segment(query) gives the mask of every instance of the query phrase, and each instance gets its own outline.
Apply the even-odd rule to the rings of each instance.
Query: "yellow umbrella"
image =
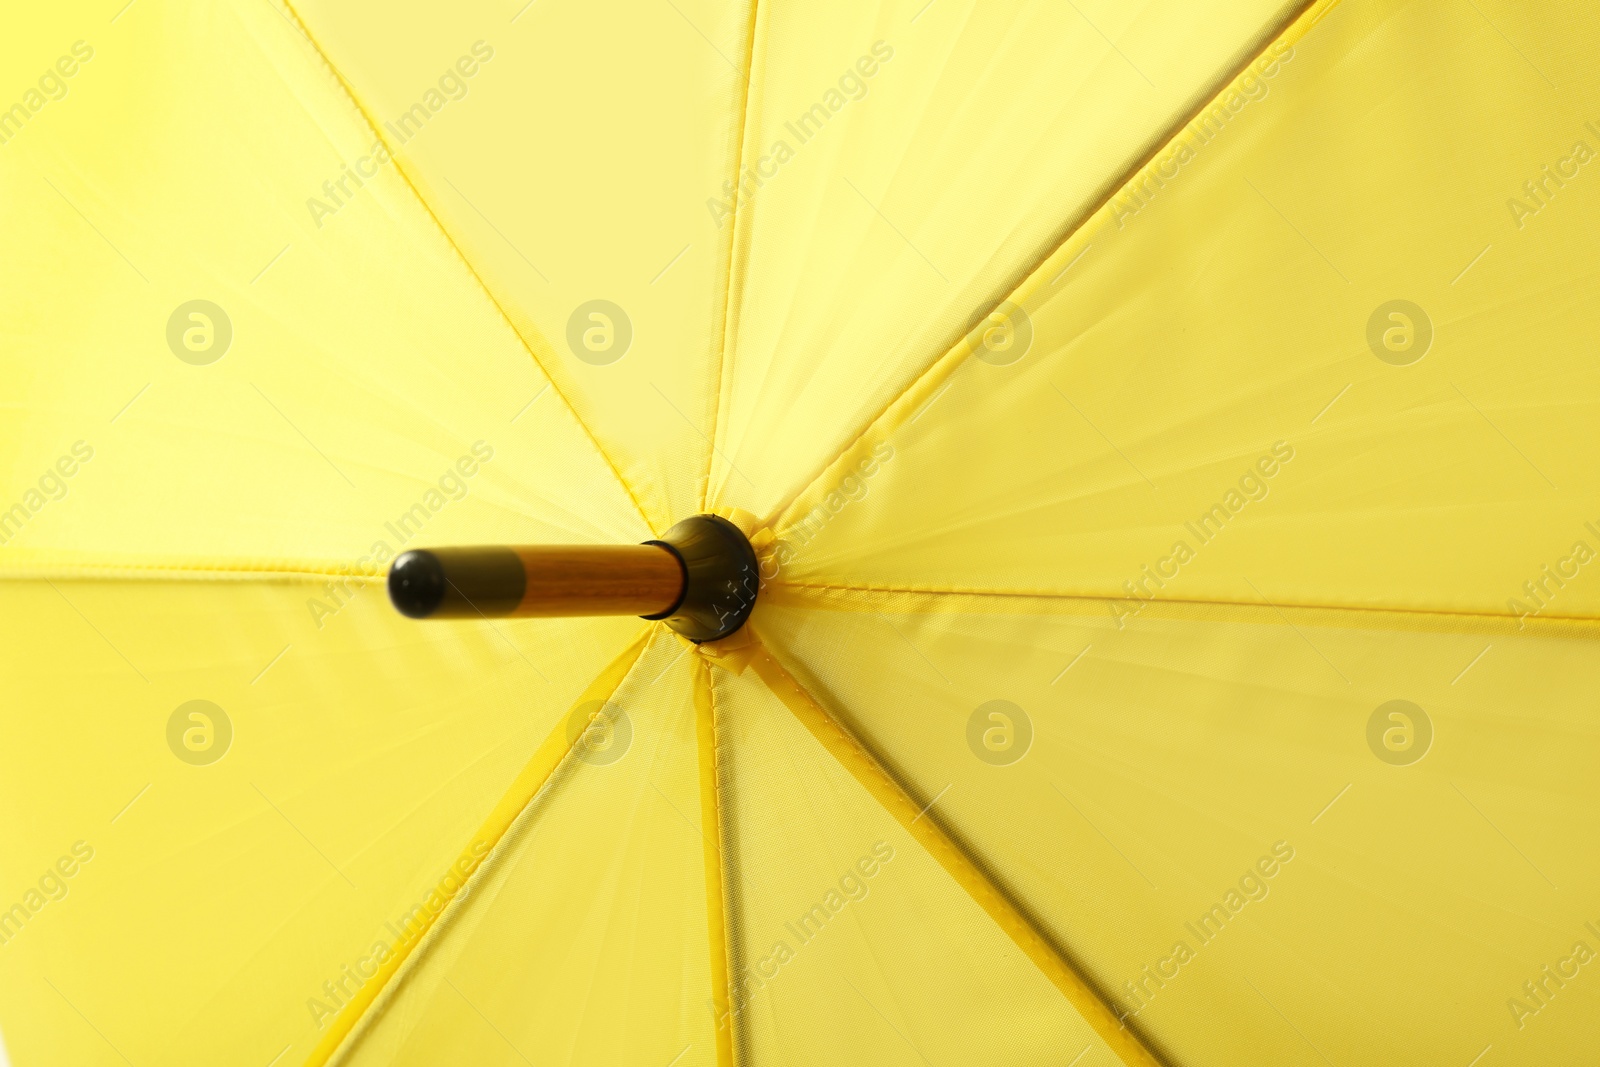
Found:
[[[759,2],[471,0],[449,5],[77,0],[12,12],[0,44],[1,413],[0,1032],[14,1064],[1072,1064],[1570,1064],[1600,1056],[1600,795],[1594,782],[1600,529],[1593,251],[1600,228],[1600,9],[1505,0]],[[510,586],[436,592],[455,620],[407,618],[383,590],[401,552],[489,547]],[[710,634],[670,615],[690,581],[660,545],[686,519],[722,531],[717,575]],[[639,568],[630,587],[561,592],[540,552]]]

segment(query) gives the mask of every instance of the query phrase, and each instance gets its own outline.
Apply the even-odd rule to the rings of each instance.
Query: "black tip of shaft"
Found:
[[[403,615],[416,619],[426,618],[434,613],[443,601],[446,588],[445,571],[439,559],[431,552],[424,550],[411,550],[403,553],[392,563],[388,578],[388,591],[392,603]]]

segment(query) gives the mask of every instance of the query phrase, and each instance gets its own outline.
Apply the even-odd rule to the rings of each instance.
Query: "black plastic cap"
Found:
[[[669,529],[660,540],[645,542],[667,548],[677,557],[686,575],[681,599],[668,613],[646,617],[665,621],[671,628],[698,643],[726,638],[744,625],[753,610],[760,583],[757,557],[747,538],[732,522],[714,515],[697,515],[684,520]]]
[[[433,553],[423,550],[403,552],[392,564],[388,577],[388,591],[392,603],[403,615],[416,619],[427,618],[437,610],[443,599],[446,586],[445,572],[439,560]]]
[[[401,613],[412,618],[478,618],[511,615],[524,595],[526,576],[518,554],[509,548],[487,546],[406,551],[392,563],[387,583],[391,600]]]

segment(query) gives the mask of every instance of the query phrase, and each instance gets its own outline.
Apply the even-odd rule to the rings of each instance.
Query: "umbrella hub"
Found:
[[[566,546],[489,546],[412,550],[399,555],[391,566],[387,584],[391,600],[402,614],[416,618],[566,617],[602,615],[635,615],[662,622],[694,642],[714,641],[736,632],[749,618],[760,586],[757,554],[738,526],[718,516],[701,514],[682,520],[657,539],[638,545]]]
[[[665,621],[669,627],[698,643],[727,637],[742,627],[752,611],[760,584],[757,556],[747,537],[731,522],[719,516],[704,514],[689,517],[672,526],[660,540],[645,542],[666,549],[676,557],[682,569],[683,580],[679,601],[666,611],[643,617]]]

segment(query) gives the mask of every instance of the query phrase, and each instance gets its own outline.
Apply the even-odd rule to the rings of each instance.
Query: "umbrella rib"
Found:
[[[336,578],[346,584],[382,583],[386,577],[379,572],[365,573],[353,570],[350,564],[319,560],[285,561],[281,563],[229,562],[219,561],[194,564],[171,562],[58,563],[0,565],[0,581],[125,581],[136,582],[159,581],[192,582],[222,581],[292,583],[314,583]]]
[[[723,282],[716,336],[718,340],[714,363],[716,376],[710,394],[711,407],[704,476],[700,492],[700,510],[705,512],[710,494],[710,483],[724,407],[721,394],[728,378],[727,365],[731,331],[737,330],[738,308],[742,298],[743,264],[748,258],[748,236],[739,207],[740,182],[749,135],[751,83],[753,79],[759,0],[751,0],[744,69],[740,73],[743,84],[737,124],[737,142],[732,156],[733,166],[731,202],[732,214],[725,254],[726,272]],[[737,285],[739,300],[734,297]]]
[[[1400,617],[1476,620],[1486,625],[1513,624],[1518,631],[1531,627],[1568,626],[1600,623],[1600,617],[1592,615],[1520,614],[1504,612],[1459,609],[1351,604],[1310,604],[1281,601],[1239,600],[1163,597],[1137,600],[1140,608],[1165,606],[1182,609],[1249,609],[1253,611],[1286,610],[1301,613],[1375,614]],[[1079,593],[1057,590],[1012,590],[974,587],[923,587],[780,579],[768,584],[773,587],[862,596],[878,595],[992,598],[996,599],[1064,601],[1105,604],[1134,601],[1125,595]]]
[[[736,1039],[731,977],[735,969],[728,929],[727,893],[730,882],[723,849],[723,804],[717,750],[717,714],[713,675],[704,657],[696,657],[695,709],[701,813],[701,829],[713,1006],[717,1017],[716,1040],[716,1067],[734,1067]]]
[[[290,18],[340,87],[371,135],[388,150],[395,164],[395,170],[457,258],[539,370],[601,460],[607,467],[647,527],[655,531],[655,526],[639,497],[614,460],[551,373],[529,340],[523,333],[412,179],[398,152],[390,143],[356,95],[354,89],[315,39],[289,0],[279,0]]]
[[[1059,946],[1055,945],[1012,897],[991,878],[981,863],[943,826],[939,816],[913,798],[903,783],[778,661],[758,634],[752,634],[754,649],[750,664],[761,679],[821,744],[992,919],[1048,979],[1126,1067],[1160,1067],[1161,1062],[1143,1038],[1132,1029],[1126,1014],[1117,1012]]]
[[[414,966],[424,959],[434,939],[439,936],[441,918],[493,856],[494,851],[514,824],[550,784],[558,770],[565,765],[583,732],[568,729],[573,711],[587,703],[609,701],[641,661],[658,628],[650,625],[603,669],[561,717],[452,864],[448,873],[458,875],[456,888],[448,891],[441,882],[433,888],[444,898],[444,905],[425,913],[414,932],[407,924],[407,938],[397,943],[376,974],[346,1002],[306,1061],[304,1067],[325,1067],[348,1041],[358,1039],[362,1027],[379,1017],[378,1002],[387,991],[401,987],[397,979],[408,963]]]
[[[969,339],[972,329],[1008,302],[1022,307],[1029,298],[1050,288],[1087,247],[1090,224],[1110,210],[1117,194],[1140,180],[1166,150],[1194,120],[1216,103],[1276,42],[1300,40],[1338,4],[1341,0],[1299,0],[1244,48],[1238,61],[1197,95],[1190,109],[1181,113],[1153,139],[1146,152],[1108,181],[1086,208],[1073,217],[1043,251],[1019,271],[1014,282],[1003,284],[998,297],[994,297],[949,341],[942,353],[883,405],[833,458],[823,463],[809,479],[769,512],[765,524],[781,531],[785,521],[807,495],[852,456],[875,429],[883,428],[885,437],[922,410],[930,395],[943,385],[965,361],[970,350]]]

